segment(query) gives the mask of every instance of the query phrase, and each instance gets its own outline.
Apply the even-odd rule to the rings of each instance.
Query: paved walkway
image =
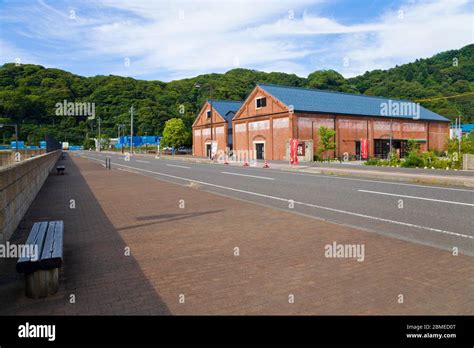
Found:
[[[60,292],[46,299],[34,300],[25,298],[23,277],[14,272],[15,259],[0,260],[0,314],[474,314],[474,257],[454,256],[449,252],[381,236],[367,232],[200,191],[196,186],[186,187],[119,170],[106,171],[99,163],[76,157],[66,159],[66,175],[49,177],[12,239],[19,243],[24,241],[34,220],[61,219],[65,221],[65,262],[60,271]],[[348,258],[325,258],[325,246],[334,242],[365,245],[365,258],[363,262]],[[70,208],[72,198],[76,205],[75,210]],[[288,301],[290,295],[294,295],[294,304]],[[75,296],[75,303],[70,303],[71,294]],[[234,256],[236,246],[241,254]],[[400,293],[404,302],[398,303]],[[130,248],[130,257],[124,254]]]

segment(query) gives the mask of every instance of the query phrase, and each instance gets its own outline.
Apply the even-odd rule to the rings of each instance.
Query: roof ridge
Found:
[[[304,87],[290,86],[281,85],[264,83],[260,83],[256,85],[259,86],[267,86],[281,88],[287,88],[294,89],[311,91],[318,92],[334,94],[342,94],[346,95],[362,97],[371,98],[375,98],[387,100],[393,100],[411,102],[413,103],[413,101],[406,99],[393,98],[389,97],[377,96],[373,96],[362,94],[358,94],[346,92],[328,90],[324,90],[320,89]]]
[[[239,103],[243,103],[243,101],[228,100],[216,99],[207,99],[208,103],[209,101],[218,102]]]

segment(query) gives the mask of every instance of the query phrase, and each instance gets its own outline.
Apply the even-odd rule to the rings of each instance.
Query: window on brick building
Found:
[[[259,109],[257,108],[262,108],[266,106],[266,97],[258,97],[260,98],[256,98],[256,108]]]

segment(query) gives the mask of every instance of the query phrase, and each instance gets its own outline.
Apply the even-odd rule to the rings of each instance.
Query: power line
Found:
[[[474,92],[467,92],[469,93],[465,93],[457,95],[451,96],[447,96],[431,98],[421,99],[415,100],[415,102],[420,102],[433,100],[446,99],[460,97],[468,95],[473,95],[474,93]]]

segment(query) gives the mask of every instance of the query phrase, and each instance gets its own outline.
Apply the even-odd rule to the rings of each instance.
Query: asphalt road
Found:
[[[474,189],[430,186],[426,185],[381,181],[370,179],[341,177],[316,174],[307,174],[268,169],[199,163],[172,160],[158,159],[151,157],[133,156],[127,161],[122,154],[102,154],[84,151],[76,154],[104,164],[105,155],[111,157],[112,169],[126,170],[153,177],[157,179],[184,185],[191,185],[203,190],[291,212],[350,226],[396,238],[449,250],[456,246],[462,254],[474,256]],[[265,228],[271,233],[271,221],[265,226],[256,226],[256,228]],[[254,212],[258,215],[258,205]]]

